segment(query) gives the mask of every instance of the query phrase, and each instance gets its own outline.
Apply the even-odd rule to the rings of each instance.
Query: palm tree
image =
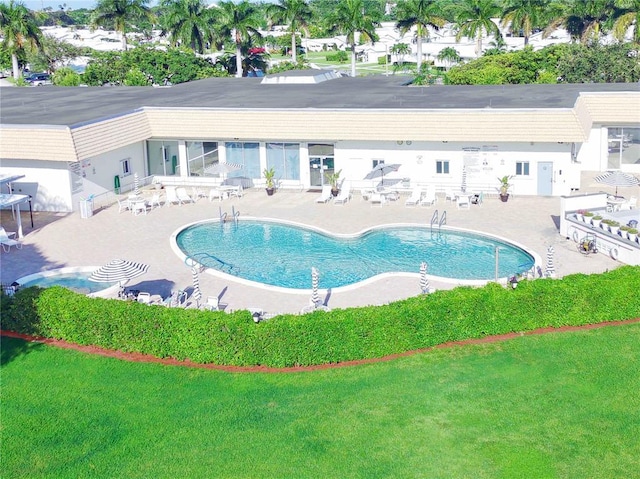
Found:
[[[217,8],[214,12],[215,20],[221,33],[226,36],[233,35],[236,51],[236,77],[243,77],[242,56],[242,47],[244,42],[248,42],[250,38],[255,36],[260,38],[261,36],[258,30],[261,21],[258,10],[250,3],[246,0],[244,0],[240,3],[236,4],[231,1],[224,1],[219,3]]]
[[[453,63],[459,63],[462,59],[459,53],[455,48],[451,47],[447,47],[438,52],[437,59],[441,61],[446,62],[449,68]]]
[[[616,39],[620,41],[623,41],[628,30],[633,24],[634,31],[633,36],[633,41],[640,44],[640,0],[615,0],[615,6],[622,11],[615,20],[613,27],[613,33]]]
[[[123,51],[127,49],[126,31],[130,22],[146,18],[151,21],[154,17],[151,11],[146,5],[149,0],[98,0],[91,23],[94,27],[99,26],[105,26],[109,27],[113,26],[115,30],[121,34],[122,38],[122,45]]]
[[[365,11],[365,5],[364,0],[340,0],[327,19],[328,29],[333,34],[342,34],[346,35],[346,40],[350,47],[351,53],[351,76],[356,77],[356,34],[360,34],[360,39],[367,39],[373,42],[377,40],[375,29],[379,24],[376,18]]]
[[[171,43],[174,47],[179,43],[189,45],[194,52],[203,53],[207,47],[212,41],[213,32],[209,22],[212,16],[211,11],[204,0],[162,0],[161,6],[163,10],[162,19],[163,35],[169,33],[171,39]]]
[[[531,35],[534,28],[540,26],[542,22],[542,18],[545,13],[548,0],[510,0],[506,5],[501,21],[503,27],[509,26],[511,31],[522,31],[524,38],[524,45],[527,46]]]
[[[615,9],[614,0],[590,0],[585,2],[581,1],[575,1],[558,5],[552,19],[543,33],[543,36],[547,36],[557,29],[561,27],[565,28],[572,38],[577,39],[582,43],[586,44],[593,39],[599,39],[601,35],[605,30],[605,26],[613,16]]]
[[[18,57],[25,55],[27,47],[37,50],[41,49],[43,45],[43,36],[36,22],[34,15],[28,10],[24,4],[10,0],[8,4],[0,3],[0,32],[3,38],[2,46],[11,56],[13,76],[17,81],[20,77],[21,73]]]
[[[420,71],[422,60],[422,47],[423,39],[429,37],[429,32],[428,28],[431,27],[436,30],[443,26],[446,22],[443,11],[439,7],[439,2],[432,0],[401,0],[397,5],[397,11],[396,15],[398,20],[396,26],[404,36],[411,28],[416,27],[417,50],[417,69]]]
[[[455,21],[459,30],[456,36],[456,41],[459,41],[463,36],[472,39],[476,38],[476,54],[479,58],[482,53],[482,40],[483,34],[486,30],[487,35],[493,34],[497,37],[501,36],[498,26],[493,22],[492,18],[499,17],[500,9],[493,0],[465,0],[456,5],[455,10]]]
[[[266,12],[273,22],[287,24],[291,35],[291,49],[292,61],[295,65],[297,61],[297,54],[296,33],[301,32],[308,34],[308,25],[312,18],[312,12],[308,4],[305,0],[279,0],[280,4],[271,4],[266,8]]]

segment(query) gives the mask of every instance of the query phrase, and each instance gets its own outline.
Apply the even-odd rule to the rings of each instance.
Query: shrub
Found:
[[[337,52],[329,54],[326,55],[326,61],[333,62],[343,63],[348,61],[349,59],[348,55],[346,51],[337,51]]]
[[[640,267],[625,266],[600,275],[577,274],[558,279],[541,279],[520,282],[515,290],[491,283],[481,288],[462,287],[410,298],[383,306],[341,309],[328,312],[316,311],[307,315],[284,315],[256,324],[247,310],[230,313],[150,306],[138,303],[87,297],[59,287],[45,289],[31,288],[20,290],[12,297],[1,296],[3,329],[61,339],[84,345],[95,345],[107,348],[204,363],[244,366],[261,365],[277,367],[331,363],[379,357],[437,345],[446,342],[506,333],[529,331],[537,328],[576,325],[640,317]]]

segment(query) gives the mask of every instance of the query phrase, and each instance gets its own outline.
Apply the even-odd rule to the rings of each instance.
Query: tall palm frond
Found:
[[[476,55],[479,57],[482,53],[482,38],[485,31],[488,35],[493,34],[496,38],[501,36],[498,26],[491,20],[500,16],[500,9],[494,0],[465,0],[456,5],[455,16],[455,20],[458,31],[456,35],[456,42],[464,37],[476,40]]]
[[[266,8],[266,12],[269,18],[274,22],[284,24],[288,26],[291,37],[291,42],[292,62],[297,63],[297,48],[296,37],[297,33],[308,33],[308,27],[312,17],[312,12],[308,3],[304,0],[279,0],[280,4],[271,4]]]
[[[34,16],[26,7],[23,3],[10,0],[8,4],[0,3],[0,32],[3,38],[2,45],[11,56],[13,76],[16,80],[20,78],[21,72],[19,61],[19,56],[24,56],[27,49],[40,50],[43,46],[43,37]]]
[[[94,27],[99,26],[112,27],[121,34],[123,51],[127,49],[127,40],[126,36],[127,28],[134,22],[145,18],[153,22],[154,15],[147,6],[149,0],[98,0],[96,7],[93,12],[91,23]]]
[[[440,3],[434,0],[402,0],[398,3],[396,15],[398,19],[396,26],[403,35],[411,29],[416,26],[417,52],[417,69],[420,71],[422,60],[422,47],[423,39],[429,38],[429,27],[437,30],[446,24],[446,20],[444,17],[444,13],[440,6]]]

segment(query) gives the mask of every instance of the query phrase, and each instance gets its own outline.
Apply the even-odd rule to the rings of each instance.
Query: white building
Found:
[[[410,87],[404,77],[380,77],[344,78],[324,70],[285,73],[286,82],[275,78],[214,78],[167,87],[67,88],[62,87],[4,88],[0,100],[0,175],[23,175],[20,191],[33,196],[35,210],[68,211],[78,208],[79,200],[90,195],[113,194],[115,187],[131,188],[135,172],[141,177],[160,176],[191,183],[220,182],[219,178],[204,177],[204,169],[217,162],[242,164],[242,169],[229,174],[259,185],[264,168],[274,167],[282,187],[311,188],[322,186],[326,174],[342,169],[342,177],[356,188],[365,186],[363,178],[378,162],[401,164],[398,174],[406,188],[416,184],[434,184],[438,190],[460,185],[464,167],[468,188],[495,193],[498,176],[511,175],[515,194],[563,196],[580,187],[581,170],[603,171],[613,168],[640,174],[640,94],[637,84],[455,86]]]

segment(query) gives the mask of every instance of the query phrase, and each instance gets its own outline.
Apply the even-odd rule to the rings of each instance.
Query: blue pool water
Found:
[[[429,227],[388,227],[369,231],[361,236],[347,239],[330,236],[308,229],[279,223],[241,220],[237,224],[210,222],[189,226],[177,235],[177,245],[183,252],[205,266],[245,279],[270,285],[298,289],[311,289],[310,267],[316,267],[320,274],[319,287],[323,289],[350,285],[379,274],[391,272],[419,272],[420,262],[427,261],[429,275],[472,280],[490,280],[495,278],[495,248],[499,247],[499,277],[506,277],[529,270],[534,263],[532,256],[520,248],[485,236],[453,231],[431,232]]]
[[[83,273],[79,271],[74,273],[61,273],[50,276],[42,277],[23,283],[21,283],[21,287],[25,287],[36,286],[44,288],[55,286],[61,286],[78,293],[87,294],[98,292],[117,284],[115,283],[102,283],[91,281],[88,278],[91,272]]]

